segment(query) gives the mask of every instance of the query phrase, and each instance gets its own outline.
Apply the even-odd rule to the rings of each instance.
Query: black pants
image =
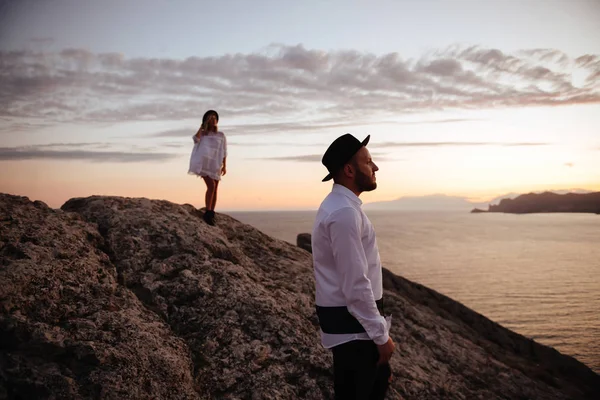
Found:
[[[336,400],[367,400],[384,399],[388,388],[391,372],[389,364],[377,365],[379,355],[377,347],[373,341],[367,340],[356,340],[336,346],[332,348],[334,369],[334,388]]]

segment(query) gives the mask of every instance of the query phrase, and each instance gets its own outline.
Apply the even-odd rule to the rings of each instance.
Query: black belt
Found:
[[[321,329],[325,333],[334,334],[357,333],[366,332],[364,328],[360,323],[348,310],[346,306],[328,307],[318,306],[317,304],[316,310]],[[382,316],[384,315],[383,302],[383,298],[376,301],[377,308]]]

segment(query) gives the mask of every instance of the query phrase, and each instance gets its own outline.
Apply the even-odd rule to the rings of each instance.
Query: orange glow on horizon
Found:
[[[198,207],[203,207],[205,186],[201,179],[181,173],[173,174],[155,167],[139,170],[133,167],[126,170],[118,166],[81,164],[74,168],[71,162],[27,162],[9,163],[5,162],[2,169],[12,171],[11,175],[3,174],[0,178],[0,192],[25,196],[33,200],[40,200],[57,209],[70,198],[97,195],[106,195],[128,197],[144,197],[154,199],[164,199],[180,204],[188,203]],[[232,174],[224,177],[219,188],[219,198],[216,209],[227,210],[289,210],[316,209],[331,187],[331,183],[323,183],[312,176],[300,176],[295,179],[270,178],[269,182],[261,182],[261,178],[248,179]],[[487,201],[495,197],[513,192],[526,193],[533,191],[577,189],[600,191],[600,183],[587,180],[540,183],[519,183],[485,187],[469,190],[447,187],[447,190],[432,190],[430,186],[420,186],[408,182],[394,181],[389,175],[378,176],[379,185],[378,189],[360,196],[364,203],[394,200],[401,197],[437,194],[466,197],[473,201]]]

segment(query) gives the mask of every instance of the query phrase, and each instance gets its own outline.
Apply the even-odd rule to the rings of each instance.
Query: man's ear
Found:
[[[344,174],[349,177],[352,177],[354,174],[354,167],[350,164],[352,163],[347,163],[346,165],[345,163],[343,170],[344,168]]]

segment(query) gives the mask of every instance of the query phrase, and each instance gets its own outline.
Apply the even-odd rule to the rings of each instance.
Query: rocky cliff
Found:
[[[489,205],[488,212],[496,212],[522,214],[529,213],[593,213],[600,214],[600,192],[588,193],[576,193],[558,194],[550,192],[532,193],[521,195],[513,199],[503,199],[496,205]],[[485,212],[484,210],[475,208],[470,212],[475,213]]]
[[[73,198],[58,211],[23,197],[0,194],[0,398],[43,399],[82,398],[135,399],[331,399],[331,354],[320,347],[313,300],[314,288],[310,252],[269,236],[220,213],[215,227],[203,223],[202,212],[189,205],[179,205],[164,201],[110,197]],[[600,377],[578,361],[508,330],[454,301],[431,290],[385,271],[386,308],[394,313],[392,335],[398,346],[391,363],[395,375],[388,399],[600,399]]]

